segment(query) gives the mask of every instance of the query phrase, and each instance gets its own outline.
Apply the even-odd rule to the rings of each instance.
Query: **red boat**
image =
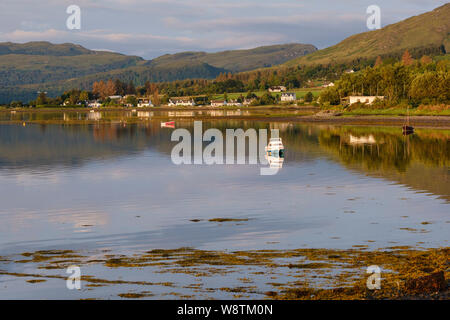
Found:
[[[173,121],[169,121],[171,122],[163,122],[161,123],[161,127],[174,128],[175,128],[175,122]]]

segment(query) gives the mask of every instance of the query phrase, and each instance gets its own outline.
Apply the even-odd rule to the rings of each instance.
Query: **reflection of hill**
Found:
[[[450,163],[449,135],[444,132],[420,131],[414,135],[406,137],[398,134],[398,130],[385,128],[343,128],[327,131],[321,131],[319,138],[321,147],[331,153],[336,160],[348,167],[370,175],[385,178],[406,185],[418,190],[428,191],[441,196],[450,201],[449,167]],[[369,136],[369,132],[377,143],[365,144],[350,143],[350,136],[361,138],[357,141]]]
[[[449,139],[450,134],[446,131],[422,130],[417,134],[404,138],[395,128],[365,127],[337,127],[326,125],[294,125],[283,123],[268,123],[239,120],[221,120],[203,123],[203,131],[213,127],[219,129],[225,138],[227,128],[252,128],[257,129],[278,128],[286,149],[285,164],[289,166],[294,163],[313,161],[320,158],[327,158],[343,164],[347,168],[406,185],[417,190],[424,190],[441,196],[450,201],[449,166],[450,162]],[[56,166],[79,166],[88,161],[96,159],[107,159],[139,153],[151,149],[169,157],[173,146],[176,142],[170,142],[172,130],[167,128],[161,128],[159,121],[155,120],[137,124],[126,124],[119,122],[84,125],[28,125],[24,127],[17,125],[0,125],[0,168],[33,168]],[[177,121],[176,126],[186,128],[193,134],[193,121]]]
[[[110,158],[142,151],[150,147],[153,138],[162,141],[170,142],[170,136],[162,137],[152,132],[152,127],[129,125],[124,127],[119,124],[115,125],[105,124],[107,125],[77,125],[73,126],[67,125],[29,125],[25,127],[17,125],[0,125],[0,168],[28,167],[33,168],[52,165],[77,166],[92,159]],[[155,131],[160,134],[165,134],[165,132]],[[166,148],[170,150],[170,144]]]

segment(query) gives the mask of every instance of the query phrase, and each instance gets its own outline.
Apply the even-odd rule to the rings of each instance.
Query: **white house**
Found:
[[[121,100],[122,98],[122,96],[118,95],[113,95],[108,97],[110,98],[108,99],[115,100]]]
[[[255,101],[257,100],[255,98],[251,98],[249,99],[245,98],[243,102],[243,105],[247,106],[251,104]]]
[[[98,108],[102,105],[101,104],[98,100],[93,100],[95,101],[89,101],[87,105],[89,106],[87,107],[94,108]]]
[[[349,69],[345,71],[345,73],[350,74],[350,73],[354,73],[355,71],[353,69]]]
[[[189,98],[170,98],[169,101],[168,106],[195,106],[195,103],[193,99]]]
[[[285,86],[273,86],[269,88],[269,92],[285,92],[287,90]]]
[[[294,101],[298,98],[296,98],[296,93],[282,93],[281,96],[281,101],[286,102]]]
[[[213,107],[226,106],[227,105],[227,101],[225,100],[211,100],[211,107]]]
[[[332,82],[328,82],[330,83],[324,83],[322,87],[326,88],[335,86],[336,85]]]
[[[378,97],[378,99],[383,100],[384,98],[384,96],[349,96],[349,103],[350,105],[356,103],[361,102],[359,103],[372,104]]]
[[[227,105],[230,106],[240,106],[244,105],[242,103],[237,100],[239,99],[231,99],[228,103],[227,101]]]
[[[149,99],[138,99],[138,102],[137,107],[153,107],[152,101]]]

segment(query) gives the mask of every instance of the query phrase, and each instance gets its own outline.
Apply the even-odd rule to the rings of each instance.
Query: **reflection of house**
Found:
[[[385,99],[384,98],[384,96],[349,96],[349,104],[360,103],[372,104],[377,98],[381,100]]]
[[[281,96],[281,101],[287,102],[288,101],[295,101],[296,99],[296,93],[282,93]]]
[[[87,114],[87,115],[88,120],[94,120],[96,121],[101,119],[102,118],[102,114],[99,112],[93,112],[93,110],[91,110],[91,112]]]
[[[138,99],[138,102],[137,107],[152,107],[153,105],[151,100],[149,99],[144,98],[142,99]]]
[[[181,97],[183,98],[173,98],[169,99],[168,107],[169,106],[195,106],[195,103],[193,99],[191,98],[187,98]]]
[[[360,137],[354,136],[350,134],[350,138],[349,143],[352,144],[375,144],[376,142],[376,141],[373,135],[365,136]]]
[[[216,107],[223,106],[227,105],[227,101],[223,100],[211,100],[211,107]]]
[[[285,86],[273,86],[269,88],[269,92],[285,92],[287,90]]]

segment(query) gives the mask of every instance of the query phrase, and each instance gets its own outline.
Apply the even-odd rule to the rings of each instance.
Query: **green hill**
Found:
[[[15,100],[27,101],[36,98],[36,91],[46,91],[51,95],[59,94],[66,90],[76,87],[89,89],[94,81],[118,78],[124,81],[133,81],[137,84],[142,84],[146,81],[169,81],[196,78],[213,79],[221,73],[243,71],[280,64],[291,59],[317,50],[313,45],[291,44],[261,47],[247,50],[224,51],[216,53],[194,52],[186,52],[164,56],[151,60],[145,60],[139,57],[104,51],[93,51],[74,44],[52,44],[48,42],[31,42],[23,44],[9,43],[0,43],[0,103],[6,103]]]
[[[450,49],[450,2],[444,5],[424,14],[412,17],[397,23],[389,25],[381,29],[358,34],[352,36],[335,45],[325,49],[317,51],[307,56],[294,59],[284,64],[288,66],[339,63],[346,63],[360,59],[370,59],[378,56],[399,55],[406,49],[426,52],[435,50],[437,52],[442,45],[448,53]]]

